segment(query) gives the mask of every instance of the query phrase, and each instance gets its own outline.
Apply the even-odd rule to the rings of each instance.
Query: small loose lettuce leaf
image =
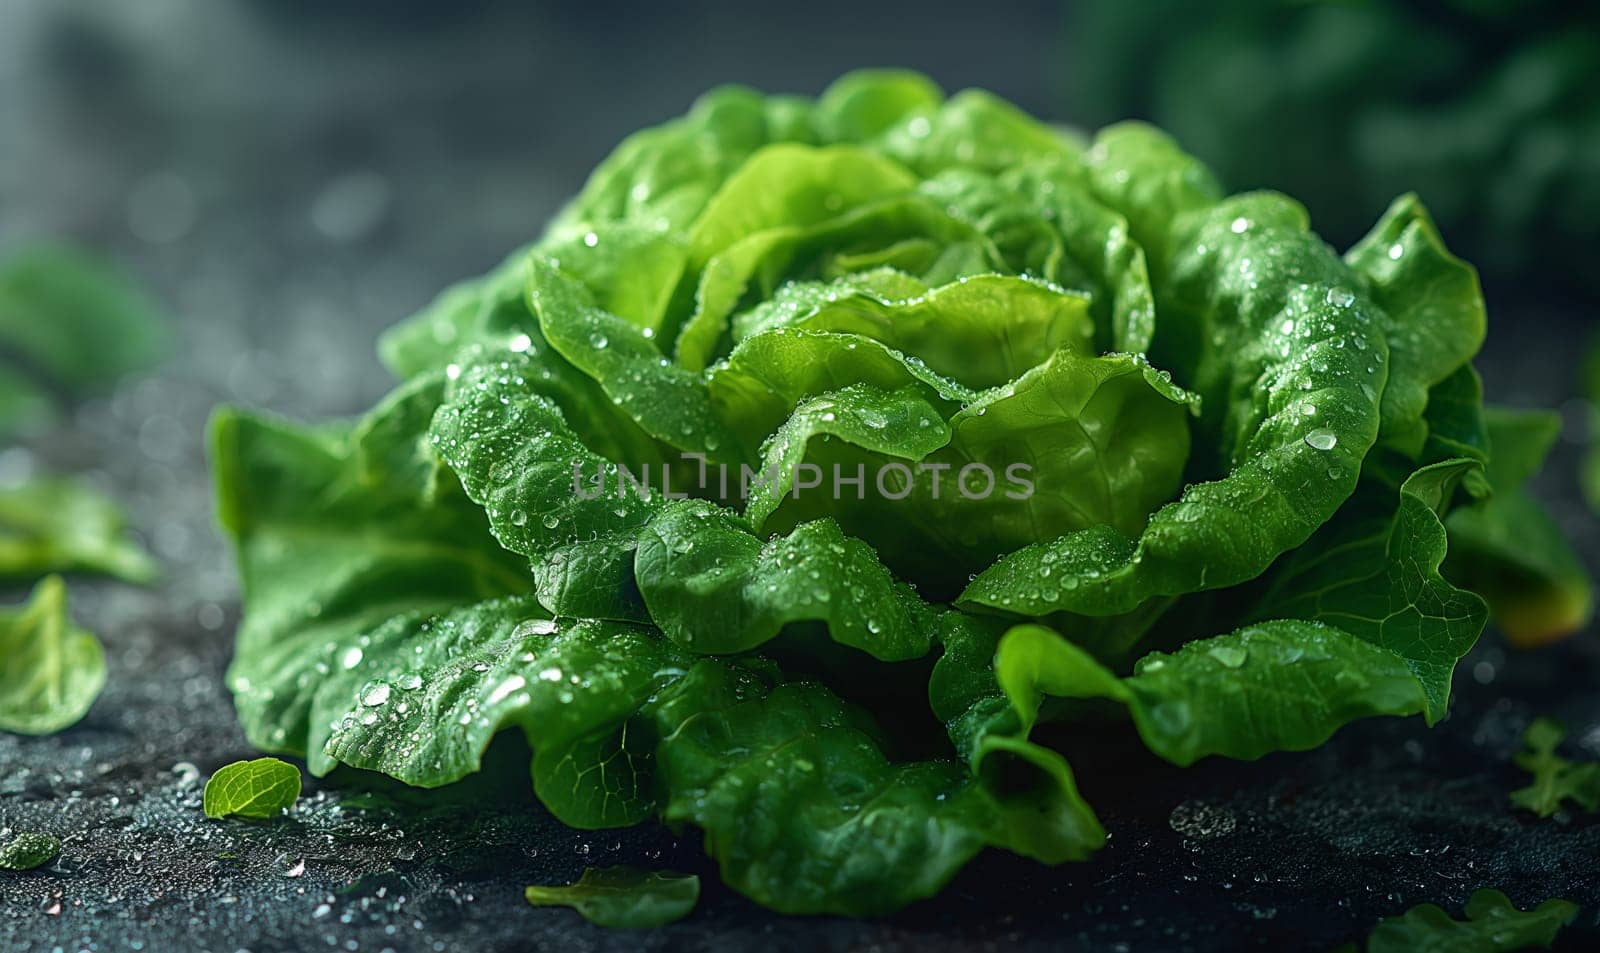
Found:
[[[1466,920],[1456,920],[1435,904],[1421,904],[1401,915],[1382,920],[1367,940],[1367,953],[1512,953],[1534,947],[1549,948],[1559,930],[1577,916],[1580,908],[1566,900],[1549,899],[1528,911],[1518,910],[1506,895],[1496,890],[1482,889],[1471,894],[1464,909]]]
[[[1324,621],[1403,658],[1426,692],[1428,721],[1432,725],[1446,714],[1453,669],[1479,637],[1487,619],[1487,606],[1476,593],[1456,588],[1438,572],[1447,550],[1447,536],[1439,517],[1463,477],[1479,468],[1477,462],[1452,459],[1425,467],[1412,474],[1400,489],[1397,506],[1385,486],[1368,486],[1348,505],[1338,520],[1275,568],[1268,589],[1255,610],[1255,618],[1292,617]]]
[[[535,906],[568,906],[593,923],[606,928],[646,929],[664,926],[682,919],[692,912],[699,899],[700,885],[698,876],[666,871],[644,871],[628,867],[586,869],[576,883],[565,886],[531,886],[525,889],[526,901]]]
[[[1538,718],[1526,730],[1523,737],[1524,749],[1514,756],[1515,763],[1533,776],[1533,783],[1511,793],[1511,800],[1515,805],[1547,818],[1560,810],[1568,799],[1586,812],[1600,811],[1600,762],[1575,763],[1560,757],[1554,752],[1567,732],[1563,726],[1549,718]]]
[[[1379,715],[1411,715],[1422,711],[1426,701],[1421,686],[1400,657],[1323,623],[1279,619],[1249,626],[1227,635],[1193,641],[1172,654],[1154,652],[1140,660],[1131,676],[1120,679],[1079,648],[1043,626],[1017,626],[1001,640],[995,666],[998,682],[1021,717],[1025,732],[1036,720],[1042,697],[1111,699],[1126,705],[1144,743],[1160,757],[1183,766],[1212,754],[1250,760],[1278,750],[1306,750],[1324,743],[1338,728],[1357,718]]]
[[[47,735],[64,730],[82,719],[99,694],[107,678],[103,651],[94,635],[73,625],[67,613],[65,585],[59,577],[52,576],[37,584],[29,601],[19,608],[0,608],[0,730],[31,735]]]
[[[17,357],[33,372],[73,394],[102,389],[124,375],[152,367],[168,349],[167,334],[160,311],[137,286],[111,265],[80,252],[64,248],[32,247],[0,262],[0,353]]]
[[[34,832],[24,832],[19,834],[8,843],[0,847],[0,870],[19,871],[29,871],[44,866],[60,854],[61,842],[56,836]]]
[[[299,769],[276,758],[262,758],[257,760],[236,762],[219,769],[207,782],[203,797],[203,810],[208,818],[217,819],[236,817],[251,819],[270,819],[278,817],[294,805],[300,795],[302,783]]]
[[[46,477],[0,488],[0,579],[32,578],[47,572],[98,572],[136,583],[149,583],[157,577],[157,567],[149,555],[128,536],[125,515],[117,504],[81,482],[64,478]]]
[[[1446,522],[1452,554],[1444,567],[1447,575],[1487,598],[1493,618],[1514,644],[1530,647],[1551,643],[1581,628],[1593,614],[1593,589],[1588,571],[1554,522],[1523,486],[1538,469],[1559,433],[1560,419],[1555,413],[1490,408],[1485,416],[1492,451],[1487,473],[1493,497],[1453,511]]]

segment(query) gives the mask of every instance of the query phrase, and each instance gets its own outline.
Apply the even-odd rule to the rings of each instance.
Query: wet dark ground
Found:
[[[942,896],[880,922],[776,918],[720,887],[694,842],[654,827],[595,834],[562,829],[531,800],[515,744],[497,750],[493,769],[464,788],[425,798],[353,775],[314,784],[288,821],[265,824],[205,822],[198,805],[206,775],[249,754],[222,686],[237,605],[230,565],[211,527],[199,430],[216,401],[243,401],[303,417],[361,411],[386,385],[370,348],[375,331],[529,236],[613,140],[632,127],[680,110],[694,89],[728,77],[810,91],[849,65],[896,61],[929,69],[952,86],[981,81],[1041,112],[1050,106],[1047,31],[1016,22],[945,22],[938,36],[907,35],[897,12],[841,11],[855,26],[803,56],[761,57],[750,27],[689,4],[681,18],[619,19],[603,44],[587,22],[486,9],[478,18],[411,29],[353,20],[318,25],[251,12],[264,4],[145,0],[137,4],[20,0],[0,6],[0,248],[29,237],[58,235],[112,250],[147,276],[178,317],[184,344],[166,371],[83,406],[47,446],[0,448],[0,480],[44,466],[81,471],[128,502],[168,578],[152,592],[75,580],[75,610],[107,643],[108,689],[81,725],[46,740],[0,735],[0,840],[23,829],[61,836],[62,857],[34,874],[0,874],[0,950],[71,950],[932,949],[1220,950],[1330,948],[1417,902],[1457,909],[1476,888],[1499,887],[1523,907],[1559,895],[1584,907],[1561,943],[1572,950],[1600,947],[1600,826],[1593,817],[1539,820],[1511,810],[1506,797],[1524,778],[1507,760],[1534,715],[1563,718],[1586,754],[1600,757],[1600,653],[1593,627],[1567,645],[1537,654],[1509,652],[1492,632],[1460,669],[1452,715],[1431,731],[1415,719],[1360,722],[1316,752],[1177,770],[1127,755],[1137,748],[1114,736],[1080,760],[1080,779],[1113,836],[1094,862],[1051,869],[994,853],[976,860]],[[1529,300],[1541,284],[1536,276],[1489,286],[1494,329],[1482,363],[1492,397],[1508,404],[1566,406],[1572,427],[1540,489],[1597,565],[1600,535],[1577,497],[1572,471],[1585,429],[1582,406],[1569,402],[1588,311],[1581,303]],[[689,921],[649,934],[608,934],[566,911],[527,908],[520,889],[619,861],[697,871],[708,875],[705,901]],[[993,31],[988,58],[963,53],[976,30]],[[771,27],[799,35],[809,9]],[[1053,23],[1049,4],[1031,22]]]

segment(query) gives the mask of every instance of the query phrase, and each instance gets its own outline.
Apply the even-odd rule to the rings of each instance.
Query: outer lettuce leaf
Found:
[[[1538,504],[1523,485],[1539,468],[1560,430],[1560,419],[1555,413],[1490,408],[1485,418],[1492,451],[1487,474],[1493,498],[1454,511],[1447,521],[1451,546],[1446,575],[1487,598],[1495,621],[1516,644],[1534,646],[1554,641],[1586,625],[1593,612],[1593,590],[1590,574],[1549,515]]]
[[[1390,376],[1383,396],[1385,439],[1407,441],[1407,430],[1421,434],[1429,390],[1466,365],[1483,344],[1487,320],[1476,271],[1447,250],[1431,219],[1414,193],[1396,199],[1370,233],[1345,254],[1346,263],[1367,279],[1373,299],[1386,316],[1391,355]]]
[[[660,769],[670,794],[665,816],[669,821],[692,822],[705,828],[707,850],[721,862],[724,879],[741,892],[780,912],[868,915],[890,911],[933,894],[983,845],[1001,846],[1050,863],[1086,857],[1104,838],[1069,784],[1054,791],[1051,805],[1002,799],[955,763],[929,761],[900,766],[886,761],[857,713],[819,685],[799,683],[764,689],[750,676],[713,661],[701,662],[653,714],[664,740],[659,750]]]
[[[1278,750],[1303,750],[1319,746],[1348,721],[1373,715],[1410,715],[1422,710],[1426,701],[1421,685],[1401,657],[1323,623],[1281,619],[1248,626],[1228,635],[1192,641],[1173,654],[1153,653],[1141,660],[1130,677],[1118,678],[1083,651],[1052,631],[1038,626],[1018,626],[1002,638],[995,664],[998,681],[1021,718],[1024,733],[1035,723],[1043,696],[1110,699],[1126,705],[1143,741],[1155,754],[1182,766],[1212,754],[1250,760]]]
[[[224,409],[212,421],[211,442],[220,522],[234,541],[244,593],[245,615],[228,679],[245,732],[259,749],[308,756],[319,766],[307,739],[328,726],[312,724],[313,699],[323,680],[335,672],[353,668],[366,656],[361,637],[400,614],[441,612],[456,605],[530,591],[533,583],[524,560],[502,550],[490,535],[486,519],[452,484],[442,483],[431,496],[375,467],[393,453],[359,454],[349,428],[310,431]],[[406,414],[409,403],[436,401],[439,381],[423,379],[398,392],[371,415]],[[393,432],[368,425],[362,432],[388,436]]]
[[[313,764],[323,772],[337,762],[382,772],[411,784],[430,788],[451,783],[477,771],[492,738],[502,730],[521,727],[534,753],[532,768],[535,792],[563,823],[582,828],[626,826],[647,819],[656,807],[648,765],[650,750],[629,748],[623,723],[655,693],[681,676],[688,661],[647,628],[594,620],[551,622],[530,598],[514,598],[475,604],[435,616],[399,616],[367,634],[365,660],[318,687],[313,742],[320,754]]]
[[[1479,465],[1468,460],[1451,460],[1421,468],[1406,481],[1398,495],[1398,506],[1378,493],[1354,500],[1338,520],[1275,568],[1268,589],[1254,611],[1255,618],[1293,617],[1327,622],[1402,657],[1425,689],[1429,724],[1445,716],[1453,667],[1476,641],[1486,622],[1488,607],[1479,595],[1453,586],[1438,572],[1448,546],[1441,517],[1458,482]]]

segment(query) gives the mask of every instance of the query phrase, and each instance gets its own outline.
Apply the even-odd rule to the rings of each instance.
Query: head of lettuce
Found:
[[[307,428],[228,409],[212,430],[221,520],[235,540],[247,606],[230,679],[244,726],[261,749],[304,756],[317,774],[344,763],[431,788],[475,772],[494,734],[519,729],[532,749],[531,782],[547,808],[573,828],[606,828],[656,818],[700,828],[729,885],[780,912],[876,914],[934,894],[976,851],[995,846],[1053,865],[1090,856],[1106,837],[1047,728],[1109,708],[1132,723],[1128,739],[1175,763],[1315,747],[1356,717],[1446,713],[1453,667],[1483,630],[1495,590],[1464,588],[1513,566],[1532,580],[1509,595],[1518,630],[1545,636],[1583,621],[1589,588],[1566,547],[1520,489],[1546,449],[1544,417],[1485,411],[1472,361],[1486,318],[1473,269],[1450,255],[1418,201],[1405,196],[1342,258],[1316,237],[1295,201],[1272,192],[1224,196],[1210,174],[1155,128],[1122,124],[1083,141],[978,90],[948,97],[920,75],[872,71],[846,76],[815,100],[720,88],[679,118],[626,139],[536,241],[486,276],[451,288],[380,342],[401,386],[360,421]]]

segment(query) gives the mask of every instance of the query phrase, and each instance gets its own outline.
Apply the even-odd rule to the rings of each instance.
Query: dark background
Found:
[[[42,467],[82,472],[124,500],[169,577],[152,592],[87,581],[73,584],[76,614],[104,638],[112,674],[106,693],[82,725],[49,739],[0,736],[0,830],[44,829],[65,838],[63,857],[34,875],[0,875],[0,949],[231,950],[834,948],[1326,949],[1421,901],[1456,910],[1474,888],[1500,887],[1523,907],[1559,895],[1585,907],[1564,941],[1578,949],[1600,941],[1600,829],[1588,818],[1539,821],[1511,811],[1505,797],[1523,778],[1506,760],[1535,713],[1564,717],[1589,755],[1600,754],[1599,659],[1592,630],[1550,653],[1512,653],[1492,632],[1459,672],[1454,713],[1432,732],[1415,720],[1358,723],[1317,752],[1177,771],[1129,756],[1127,739],[1107,740],[1124,765],[1114,776],[1081,778],[1113,836],[1095,862],[1050,869],[996,854],[981,858],[942,896],[880,923],[777,919],[707,880],[707,901],[690,921],[646,936],[606,934],[566,912],[526,908],[518,888],[620,861],[707,871],[694,841],[653,828],[584,834],[561,829],[532,802],[516,750],[502,752],[507,769],[418,810],[356,778],[314,788],[290,821],[268,826],[204,823],[197,805],[206,774],[248,753],[221,683],[237,607],[231,564],[211,525],[201,434],[210,407],[231,400],[306,418],[364,411],[389,385],[372,352],[375,333],[529,238],[625,133],[682,112],[696,94],[723,81],[811,94],[854,66],[917,67],[952,89],[979,84],[1044,117],[1072,122],[1061,105],[1093,92],[1073,85],[1063,6],[1054,2],[953,6],[825,1],[791,5],[430,3],[370,0],[0,0],[0,251],[34,239],[70,240],[111,255],[142,274],[175,316],[180,351],[163,371],[80,407],[63,433],[37,445],[0,447],[0,482]],[[1578,501],[1572,470],[1586,432],[1587,406],[1573,399],[1587,312],[1582,303],[1542,293],[1543,275],[1490,278],[1491,336],[1481,363],[1494,400],[1563,408],[1571,427],[1540,488],[1561,521],[1594,557],[1594,520]]]

